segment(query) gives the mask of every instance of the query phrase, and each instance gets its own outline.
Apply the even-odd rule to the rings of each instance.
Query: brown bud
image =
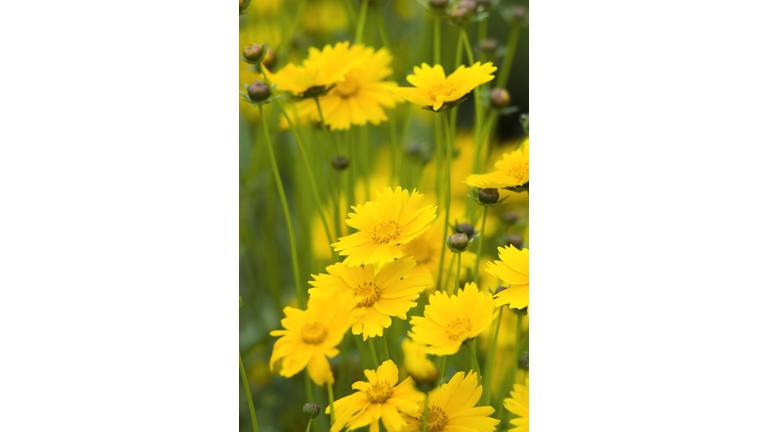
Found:
[[[473,13],[475,12],[477,8],[477,4],[475,1],[471,0],[463,0],[458,3],[458,7],[466,9],[469,12]]]
[[[486,204],[495,204],[499,199],[499,194],[498,189],[494,188],[486,188],[484,189],[479,189],[478,194],[479,199],[481,203]]]
[[[479,42],[479,46],[480,50],[486,53],[494,53],[498,49],[499,45],[498,40],[491,38],[487,39],[484,39]]]
[[[436,9],[440,10],[444,9],[447,5],[448,4],[448,0],[430,0],[429,2],[432,7]]]
[[[276,58],[276,54],[270,47],[267,51],[267,52],[262,61],[262,65],[267,68],[270,69],[275,65],[277,60]]]
[[[463,19],[466,18],[469,12],[465,9],[463,8],[459,8],[454,10],[453,10],[450,15],[451,19],[455,21],[458,21]]]
[[[270,88],[263,81],[259,80],[249,86],[248,91],[249,97],[253,100],[259,102],[263,101],[269,98],[271,93]]]
[[[495,88],[491,91],[490,98],[490,102],[493,107],[497,109],[501,109],[506,107],[510,105],[511,101],[511,97],[506,89],[499,88]]]
[[[245,47],[243,51],[243,57],[250,61],[255,62],[259,61],[263,54],[263,50],[261,45],[256,44],[252,44]]]
[[[332,159],[332,164],[334,168],[340,171],[346,169],[350,162],[348,158],[344,156],[337,156]]]
[[[469,240],[466,234],[462,233],[458,233],[448,237],[446,241],[448,248],[453,252],[461,253],[467,250]]]
[[[470,239],[472,237],[474,233],[474,229],[472,225],[468,223],[461,223],[457,224],[455,229],[457,233],[463,233],[467,235]]]
[[[508,234],[506,237],[505,241],[507,245],[509,245],[513,246],[517,249],[520,250],[522,246],[523,240],[523,238],[518,234]]]

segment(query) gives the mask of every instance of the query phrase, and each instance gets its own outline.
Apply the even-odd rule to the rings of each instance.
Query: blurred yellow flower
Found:
[[[348,256],[343,263],[352,266],[373,263],[383,264],[404,256],[403,246],[419,235],[428,230],[431,222],[436,218],[436,206],[417,207],[424,197],[414,190],[412,194],[398,186],[394,192],[388,187],[376,193],[377,199],[362,206],[352,207],[355,213],[348,213],[347,225],[358,230],[356,233],[340,238],[338,242],[332,245],[340,255]]]
[[[529,432],[529,380],[527,377],[525,381],[525,386],[518,384],[514,384],[514,391],[510,392],[510,398],[504,399],[504,407],[511,413],[520,416],[509,421],[510,423],[516,427],[509,431],[520,432]]]
[[[343,337],[356,318],[356,314],[350,313],[355,306],[356,300],[352,293],[340,295],[310,298],[306,311],[290,307],[283,309],[286,316],[281,322],[284,329],[270,332],[271,336],[281,336],[275,344],[270,360],[270,371],[276,362],[282,358],[282,367],[279,372],[281,376],[291,377],[307,367],[311,378],[319,386],[335,382],[327,358],[335,357],[340,352],[335,347],[342,341]]]
[[[521,309],[529,306],[529,249],[518,250],[514,246],[498,247],[500,261],[499,259],[493,263],[487,262],[487,266],[486,271],[511,286],[496,295],[496,305],[499,306],[508,304],[510,308],[516,308]]]
[[[436,229],[431,229],[415,238],[403,246],[404,253],[413,257],[417,264],[411,274],[423,274],[428,275],[429,279],[428,289],[435,285],[439,266],[441,248],[445,247],[445,240],[442,236],[440,231]],[[476,254],[472,252],[466,252],[462,254],[462,277],[466,277],[468,272],[473,271],[476,258]],[[456,272],[456,266],[454,265],[449,267],[450,259],[445,261],[443,271],[448,271],[446,282],[446,286],[452,286]]]
[[[306,34],[321,33],[326,32],[330,33],[345,27],[349,24],[347,12],[342,2],[337,0],[304,0],[306,9],[302,15],[301,22],[301,31]]]
[[[477,337],[493,321],[495,306],[492,296],[487,291],[479,291],[476,283],[467,283],[457,294],[449,297],[447,293],[439,291],[429,296],[429,302],[424,311],[424,317],[412,317],[410,322],[412,331],[407,334],[415,341],[427,345],[427,353],[437,355],[451,355],[457,352],[465,340]]]
[[[476,87],[492,80],[494,76],[490,75],[498,69],[490,62],[482,64],[478,62],[467,69],[463,64],[453,73],[446,78],[442,65],[431,66],[422,62],[422,67],[414,66],[414,75],[408,75],[406,79],[415,87],[397,87],[392,90],[407,100],[418,105],[431,106],[435,112],[446,103],[457,101],[470,92]]]
[[[344,81],[346,73],[361,60],[352,58],[348,54],[349,42],[339,42],[334,46],[326,45],[321,51],[314,47],[309,47],[309,57],[303,61],[301,66],[290,63],[274,74],[264,67],[264,71],[270,81],[277,84],[277,90],[293,92],[295,94],[301,94],[314,87],[324,87]]]
[[[428,383],[437,381],[438,377],[438,370],[434,363],[427,358],[426,346],[415,342],[408,338],[404,338],[402,344],[402,349],[404,357],[405,368],[417,384],[420,383]]]
[[[516,151],[509,153],[505,153],[502,160],[496,162],[495,167],[497,170],[490,173],[470,175],[466,178],[465,183],[470,186],[481,188],[501,188],[519,186],[529,182],[529,141],[527,138]]]
[[[376,271],[371,263],[364,267],[355,266],[351,267],[339,262],[326,268],[328,274],[312,275],[313,279],[310,283],[314,288],[309,289],[310,298],[317,296],[335,296],[340,294],[353,293],[357,299],[358,318],[352,325],[352,334],[362,334],[365,341],[368,337],[383,336],[383,330],[392,324],[391,316],[395,316],[403,320],[407,319],[406,312],[417,305],[414,301],[429,283],[429,279],[424,275],[411,275],[411,270],[417,265],[411,256],[385,264]]]
[[[379,419],[383,422],[387,431],[401,431],[406,424],[402,414],[415,414],[418,409],[418,402],[423,401],[423,395],[415,390],[411,378],[406,379],[397,386],[399,374],[398,368],[392,360],[387,360],[375,371],[366,369],[364,373],[369,382],[357,381],[351,387],[358,391],[334,402],[336,420],[331,428],[331,432],[339,432],[346,426],[349,431],[370,425],[370,432],[380,432]],[[330,406],[326,408],[326,414],[330,413]]]
[[[475,406],[481,397],[483,387],[477,385],[477,372],[471,372],[465,376],[465,372],[459,372],[452,377],[450,381],[429,393],[428,403],[429,407],[427,428],[428,432],[493,432],[500,421],[489,416],[496,410],[489,406]],[[419,414],[405,417],[408,424],[402,432],[417,432],[422,430],[424,405],[421,401],[419,408]]]

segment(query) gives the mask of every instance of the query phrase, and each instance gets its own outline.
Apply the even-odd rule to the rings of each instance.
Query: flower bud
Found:
[[[499,199],[499,194],[498,189],[494,188],[487,188],[483,189],[478,189],[478,195],[479,199],[482,204],[495,204]]]
[[[252,44],[245,47],[243,51],[243,57],[250,61],[255,62],[259,61],[263,54],[263,50],[261,45],[256,44]]]
[[[303,411],[310,419],[314,419],[320,414],[321,410],[321,408],[319,404],[315,403],[306,403],[303,407]]]
[[[256,102],[260,102],[265,100],[269,98],[271,94],[270,88],[263,81],[259,80],[249,86],[248,91],[249,97]]]
[[[469,243],[469,239],[466,234],[462,233],[458,233],[448,237],[446,241],[448,247],[452,252],[459,253],[466,251]]]
[[[527,17],[528,13],[526,8],[521,6],[514,6],[511,8],[512,16],[516,19],[522,21],[524,21]]]
[[[429,0],[430,5],[435,9],[441,10],[445,8],[448,4],[448,0]]]
[[[519,367],[525,369],[529,369],[529,356],[527,352],[523,352],[519,359],[519,364],[518,362]]]
[[[457,223],[455,230],[457,233],[461,233],[465,234],[468,238],[472,237],[474,233],[474,229],[472,225],[468,223],[459,223],[458,225]]]
[[[505,243],[514,247],[519,250],[521,250],[523,241],[523,238],[518,234],[508,234],[505,239]]]
[[[519,218],[519,216],[513,211],[506,211],[508,212],[504,212],[501,216],[501,219],[506,223],[510,224],[514,224],[518,222]]]
[[[332,159],[332,164],[336,170],[341,171],[345,169],[346,169],[350,162],[348,158],[344,156],[337,156]]]
[[[462,8],[458,8],[458,9],[453,10],[450,15],[451,19],[455,21],[459,21],[462,20],[467,17],[468,13],[469,13],[466,9]]]
[[[475,12],[477,8],[477,4],[475,1],[471,0],[463,0],[458,3],[458,7],[466,9],[469,12],[473,13]]]
[[[506,89],[498,88],[494,88],[491,92],[490,97],[490,101],[492,106],[497,109],[501,109],[506,107],[510,105],[511,101],[511,97]]]
[[[479,46],[480,50],[486,53],[495,53],[499,46],[498,40],[491,38],[487,38],[489,39],[484,39],[479,42]]]
[[[269,47],[262,61],[262,65],[268,69],[270,69],[275,65],[277,60],[276,57],[276,53],[270,48]]]

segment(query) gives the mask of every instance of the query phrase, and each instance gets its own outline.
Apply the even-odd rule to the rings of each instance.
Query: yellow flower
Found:
[[[516,151],[503,154],[503,159],[496,162],[495,167],[497,170],[490,173],[470,175],[466,178],[465,183],[470,186],[480,188],[502,188],[519,186],[529,182],[529,141],[527,138]]]
[[[369,382],[357,381],[351,387],[358,391],[349,396],[340,399],[334,402],[336,420],[332,427],[330,432],[340,432],[346,425],[349,431],[370,425],[370,432],[379,432],[379,419],[382,420],[387,431],[401,431],[406,424],[402,414],[415,414],[418,409],[418,402],[423,400],[423,395],[413,388],[412,378],[408,378],[396,386],[399,375],[398,368],[392,360],[387,360],[375,371],[366,369],[364,373]],[[330,406],[326,408],[326,414],[330,413]]]
[[[520,432],[529,432],[529,380],[527,377],[525,381],[525,386],[518,384],[514,384],[514,391],[510,393],[510,398],[504,399],[504,407],[510,412],[520,417],[510,420],[510,423],[516,427],[509,431]]]
[[[377,200],[352,208],[356,213],[348,213],[347,225],[358,230],[356,233],[340,238],[338,242],[332,245],[339,254],[347,256],[343,263],[352,266],[373,263],[383,264],[404,256],[403,246],[429,228],[429,223],[436,218],[436,206],[418,207],[424,196],[414,190],[412,194],[398,186],[394,192],[388,187],[381,192],[376,192]]]
[[[487,262],[486,272],[497,277],[507,284],[510,284],[510,287],[496,295],[496,306],[508,304],[510,308],[516,308],[521,309],[529,306],[529,250],[526,248],[522,250],[518,250],[514,246],[498,247],[500,260],[496,260],[495,263]]]
[[[482,386],[477,386],[477,373],[471,372],[465,377],[465,372],[459,372],[452,377],[450,381],[429,393],[428,402],[429,406],[427,430],[431,432],[493,432],[500,421],[489,416],[496,410],[489,406],[475,407],[482,394]],[[421,401],[418,415],[406,417],[408,423],[402,432],[421,431],[424,406]]]
[[[498,69],[490,62],[484,63],[478,62],[468,68],[463,65],[446,78],[445,73],[441,65],[430,66],[422,62],[422,67],[414,66],[414,75],[408,75],[406,79],[416,87],[402,87],[394,88],[393,91],[407,100],[418,105],[431,106],[435,112],[446,103],[457,101],[477,87],[494,79],[492,73]]]
[[[281,336],[275,344],[270,360],[270,370],[272,370],[276,361],[282,358],[281,376],[291,377],[307,367],[311,378],[319,386],[335,382],[327,358],[335,357],[339,352],[336,348],[356,317],[351,311],[355,306],[355,298],[351,293],[344,296],[330,296],[310,298],[306,311],[290,307],[283,309],[286,316],[281,322],[284,329],[270,332],[271,336]]]
[[[352,334],[362,334],[365,341],[368,337],[383,336],[383,330],[392,324],[391,315],[405,320],[407,311],[417,305],[414,301],[429,283],[429,279],[424,275],[410,275],[411,270],[417,265],[412,257],[405,257],[396,261],[385,264],[375,271],[373,265],[369,264],[364,267],[355,266],[351,267],[339,262],[326,268],[327,274],[313,275],[314,281],[309,282],[314,288],[309,289],[310,297],[323,296],[333,296],[350,293],[355,294],[357,302],[356,306],[358,319],[352,324]]]
[[[487,291],[479,291],[476,283],[468,283],[456,295],[448,296],[446,292],[439,291],[429,297],[429,303],[425,308],[424,317],[412,317],[410,322],[413,330],[408,334],[414,341],[427,345],[427,353],[435,355],[451,355],[457,352],[465,340],[475,338],[489,325],[493,319],[495,307],[492,296]]]
[[[375,126],[388,119],[383,107],[390,108],[394,107],[399,98],[390,91],[398,85],[394,82],[384,81],[392,72],[390,65],[392,57],[385,47],[378,50],[358,44],[338,49],[348,57],[340,62],[349,64],[355,61],[357,65],[344,74],[344,80],[337,83],[326,95],[318,97],[326,124],[333,130],[348,130],[353,125],[363,125],[369,122]],[[302,100],[296,105],[300,118],[308,118],[318,123],[320,119],[315,100]],[[309,66],[321,61],[317,50],[305,63]]]
[[[415,342],[408,338],[404,338],[402,344],[402,348],[404,356],[405,368],[417,384],[426,383],[434,383],[438,378],[438,370],[432,361],[427,358],[426,346]]]
[[[270,81],[277,84],[277,90],[289,91],[299,95],[314,87],[324,87],[344,81],[346,73],[359,62],[359,59],[350,58],[347,54],[349,42],[340,42],[333,47],[326,45],[321,51],[314,47],[309,48],[309,57],[299,66],[290,63],[278,72],[273,74],[264,67],[264,71]]]

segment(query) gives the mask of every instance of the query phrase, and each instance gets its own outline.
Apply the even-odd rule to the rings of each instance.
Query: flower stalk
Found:
[[[245,390],[250,413],[254,432],[258,432],[259,430],[252,397],[248,380],[245,369],[243,363],[241,354],[239,351],[239,365],[241,376]]]
[[[473,280],[475,283],[479,283],[479,264],[481,259],[483,240],[486,234],[485,227],[486,220],[487,216],[488,206],[483,206],[483,217],[481,226],[480,237],[478,241],[478,246],[474,269],[473,274]]]
[[[481,403],[484,405],[490,405],[492,376],[498,339],[499,332],[501,324],[504,307],[500,307],[498,312],[495,329],[492,338],[489,352],[486,358],[484,372],[482,377],[483,389],[483,393],[481,397]]]

